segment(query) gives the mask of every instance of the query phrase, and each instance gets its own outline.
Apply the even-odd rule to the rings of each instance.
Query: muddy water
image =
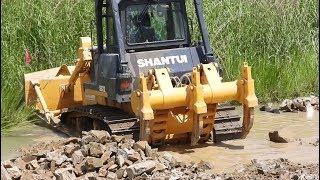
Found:
[[[54,140],[62,137],[66,137],[65,135],[42,126],[32,125],[33,126],[22,128],[16,129],[12,132],[5,135],[1,135],[1,161],[13,158],[18,155],[20,155],[15,151],[22,147],[26,147],[33,144],[40,142],[44,142]]]
[[[238,164],[245,163],[249,163],[251,159],[269,159],[283,157],[298,162],[315,163],[319,163],[319,146],[313,146],[307,142],[300,145],[299,141],[283,144],[273,143],[268,140],[268,132],[274,130],[281,128],[285,128],[291,133],[292,139],[301,138],[303,142],[307,139],[319,137],[319,111],[315,111],[307,113],[300,112],[298,113],[288,113],[274,114],[260,111],[256,109],[255,114],[255,121],[252,130],[246,139],[242,140],[233,140],[214,145],[209,143],[194,147],[191,147],[187,145],[172,145],[161,148],[162,153],[167,151],[184,160],[198,162],[201,160],[205,160],[211,162],[214,167],[213,172],[232,171]],[[21,129],[5,136],[1,136],[1,160],[4,160],[12,158],[18,154],[15,152],[18,148],[23,147],[42,141],[48,141],[63,137],[63,135],[46,128],[38,126],[34,126],[30,128]]]
[[[295,113],[288,113],[274,114],[266,112],[260,112],[257,108],[255,111],[255,119],[253,127],[246,139],[242,140],[234,140],[226,141],[220,144],[213,145],[208,143],[194,148],[184,145],[173,146],[171,145],[160,149],[172,153],[173,153],[180,158],[190,161],[198,162],[201,160],[210,161],[214,167],[213,172],[221,173],[222,171],[226,172],[234,170],[237,165],[244,163],[250,163],[251,159],[260,159],[287,158],[295,162],[312,163],[319,163],[319,146],[314,146],[308,143],[319,137],[319,111],[311,111],[307,113],[303,112]],[[297,141],[283,144],[275,143],[269,141],[268,132],[279,129],[280,128],[285,128],[288,133],[288,136],[294,139],[302,138],[302,145]]]

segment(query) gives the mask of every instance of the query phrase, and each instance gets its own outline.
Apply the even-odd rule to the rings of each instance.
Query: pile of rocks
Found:
[[[141,141],[135,142],[134,140],[121,136],[110,135],[107,131],[92,130],[88,132],[82,132],[82,138],[70,138],[48,143],[41,143],[29,148],[21,150],[22,156],[2,162],[1,167],[2,174],[0,179],[19,179],[23,180],[52,179],[61,180],[82,179],[84,180],[105,179],[186,179],[199,177],[203,179],[212,179],[211,175],[204,172],[205,170],[213,168],[210,164],[202,161],[198,164],[192,163],[184,163],[181,159],[177,159],[167,152],[160,156],[156,148],[151,148],[146,141]]]
[[[319,97],[313,96],[309,96],[311,97],[302,97],[296,98],[292,100],[288,99],[285,99],[280,106],[279,110],[283,111],[284,112],[294,112],[301,111],[306,112],[308,107],[313,107],[313,109],[319,110]]]
[[[149,146],[147,142],[143,141],[134,142],[132,139],[120,136],[111,136],[105,131],[92,130],[88,132],[83,132],[82,138],[70,138],[48,143],[42,143],[21,150],[22,156],[1,163],[1,180],[17,179],[26,180],[45,180],[49,179],[64,180],[69,180],[80,179],[84,180],[121,179],[151,179],[155,180],[168,179],[172,180],[181,179],[214,179],[218,180],[225,179],[313,179],[319,179],[319,164],[303,165],[290,162],[286,159],[281,159],[262,161],[254,160],[248,165],[244,165],[240,168],[236,168],[234,172],[226,174],[209,174],[204,171],[214,168],[207,162],[201,161],[197,164],[192,162],[188,163],[167,153],[158,153],[156,149]]]
[[[264,105],[259,108],[261,110],[259,111],[264,111],[277,114],[280,114],[280,112],[279,108],[273,108],[272,105],[274,104],[271,103],[267,103],[269,104]]]
[[[216,177],[215,179],[238,179],[242,180],[253,179],[291,179],[295,180],[302,179],[319,179],[319,164],[303,164],[291,162],[283,158],[278,159],[264,160],[257,160],[255,159],[251,161],[251,164],[245,165],[236,169],[233,173],[228,174],[224,174]]]
[[[280,114],[280,111],[285,112],[297,112],[299,111],[306,112],[308,107],[316,110],[319,110],[319,97],[317,97],[312,95],[308,97],[299,97],[292,100],[288,99],[285,99],[281,104],[279,108],[274,108],[272,107],[272,103],[269,103],[260,107],[260,111],[264,111],[273,113]]]

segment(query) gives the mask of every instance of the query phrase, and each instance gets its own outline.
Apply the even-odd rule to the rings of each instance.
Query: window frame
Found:
[[[171,2],[176,3],[180,3],[181,12],[182,24],[183,28],[182,29],[184,35],[184,39],[170,40],[161,41],[144,43],[134,43],[132,44],[128,43],[127,38],[126,26],[127,22],[126,13],[126,8],[130,5],[135,5],[146,4],[150,1],[147,0],[143,0],[145,1],[138,1],[140,2],[132,1],[123,1],[119,4],[119,8],[121,27],[123,34],[124,45],[126,50],[133,50],[154,49],[163,49],[173,47],[185,47],[190,45],[190,38],[187,14],[185,5],[184,0],[160,0],[156,2],[155,2],[151,4],[162,3],[169,3]]]

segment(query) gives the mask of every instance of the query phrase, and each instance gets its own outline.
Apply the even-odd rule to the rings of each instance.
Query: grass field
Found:
[[[316,0],[291,1],[287,0],[266,0],[262,1],[246,0],[229,0],[219,1],[203,0],[205,18],[210,36],[210,40],[215,54],[223,65],[226,80],[233,80],[239,77],[241,64],[246,60],[252,65],[256,88],[256,94],[261,102],[274,101],[301,95],[307,95],[313,92],[317,94],[319,90],[318,37],[319,30],[318,9],[318,4]],[[1,52],[1,124],[1,132],[7,131],[14,127],[24,125],[29,121],[34,119],[30,109],[24,107],[23,96],[23,73],[59,66],[63,64],[71,64],[75,59],[79,41],[79,37],[90,35],[89,23],[94,17],[93,9],[94,1],[58,0],[28,0],[24,1],[14,0],[2,0],[1,5]],[[26,67],[24,60],[24,48],[30,52],[32,59],[32,66]],[[189,16],[195,21],[194,9],[189,8]],[[198,37],[199,33],[195,31],[194,38]]]

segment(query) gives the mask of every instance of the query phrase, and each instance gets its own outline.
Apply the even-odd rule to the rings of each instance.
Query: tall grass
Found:
[[[256,92],[260,101],[273,101],[313,92],[317,93],[319,88],[318,77],[319,73],[318,56],[318,5],[316,0],[304,0],[300,1],[288,0],[265,0],[261,1],[247,0],[227,0],[221,1],[213,0],[203,0],[205,18],[209,32],[211,44],[215,54],[220,60],[224,68],[226,80],[233,80],[239,77],[241,64],[246,60],[252,65],[256,88]],[[2,125],[1,132],[33,118],[30,110],[23,105],[23,74],[64,64],[71,64],[76,56],[80,36],[89,36],[89,23],[94,17],[94,1],[66,0],[1,0],[1,68],[1,121]],[[26,67],[24,61],[24,51],[25,47],[30,52],[32,59],[31,67]],[[189,16],[195,21],[194,9],[189,7]],[[194,37],[199,37],[199,32],[195,31]],[[194,1],[187,0],[189,4]]]
[[[28,107],[25,107],[21,97],[18,93],[23,94],[21,93],[25,93],[20,89],[15,88],[11,88],[11,89],[2,90],[1,93],[2,93],[1,104],[1,132],[4,133],[10,131],[13,127],[18,128],[16,127],[26,126],[30,125],[31,122],[35,122],[36,120],[33,113],[32,109]],[[15,92],[17,93],[12,93]]]
[[[1,93],[2,97],[1,102],[1,132],[16,126],[23,122],[25,124],[31,120],[33,115],[29,109],[25,107],[23,100],[23,74],[26,73],[57,66],[64,64],[70,64],[74,61],[79,43],[79,37],[90,35],[89,22],[94,18],[93,9],[94,1],[60,0],[28,0],[24,1],[18,0],[3,0],[1,3],[1,52],[1,68]],[[33,64],[29,67],[25,66],[24,58],[25,48],[30,52]]]
[[[253,67],[252,73],[255,80],[256,93],[260,101],[278,101],[284,98],[288,98],[303,95],[307,95],[311,92],[318,94],[319,90],[319,67],[318,60],[319,48],[318,37],[319,31],[318,6],[318,1],[314,0],[304,0],[300,1],[288,0],[268,0],[258,1],[250,0],[246,1],[240,0],[225,0],[214,3],[211,1],[203,1],[205,17],[214,51],[220,60],[224,67],[226,80],[232,80],[238,77],[240,72],[240,67],[245,60]]]

